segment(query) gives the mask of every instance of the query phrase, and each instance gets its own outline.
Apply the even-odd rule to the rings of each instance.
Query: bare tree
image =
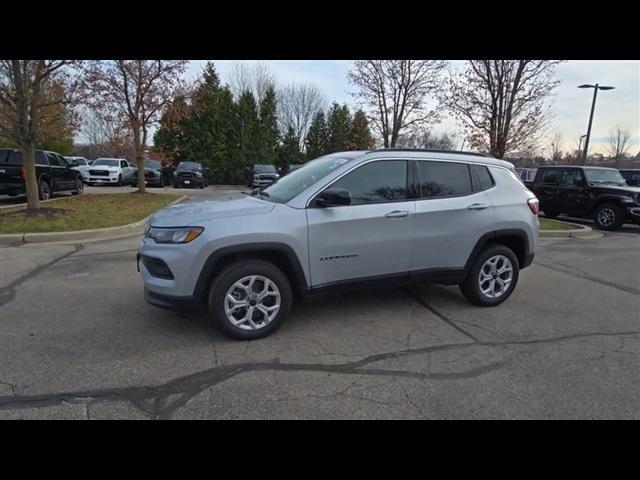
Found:
[[[146,60],[117,60],[95,62],[88,78],[89,85],[94,93],[92,103],[105,117],[122,118],[132,136],[138,173],[138,192],[145,193],[144,160],[149,130],[158,121],[164,106],[173,99],[181,88],[182,77],[188,61]]]
[[[301,151],[305,151],[305,141],[309,127],[316,113],[325,109],[327,101],[321,91],[316,87],[312,85],[299,83],[291,83],[280,89],[278,93],[278,104],[280,128],[281,132],[287,132],[291,128],[296,136],[299,140],[299,146]]]
[[[456,136],[446,133],[438,135],[429,130],[424,130],[400,135],[397,142],[397,146],[403,148],[416,148],[442,150],[455,150]]]
[[[71,105],[79,96],[82,78],[74,67],[81,67],[81,62],[65,60],[0,60],[0,136],[14,141],[23,152],[25,175],[25,187],[29,209],[40,209],[38,180],[35,169],[35,146],[50,120],[59,120],[61,109],[54,106]]]
[[[233,94],[237,98],[245,91],[251,91],[256,99],[258,105],[261,103],[269,87],[275,88],[275,78],[267,63],[261,62],[257,63],[251,66],[243,62],[239,62],[232,66],[229,82]]]
[[[537,143],[547,124],[549,117],[549,101],[554,89],[560,84],[555,78],[555,71],[558,61],[509,60],[473,60],[467,62],[467,69],[460,74],[450,76],[448,89],[441,99],[463,125],[472,146],[489,152],[497,158],[502,158],[509,152],[523,150]]]
[[[622,159],[627,153],[630,146],[632,134],[628,129],[622,130],[618,124],[615,128],[610,133],[608,139],[608,152],[613,159],[615,160],[616,168],[620,168],[620,163]]]
[[[446,61],[434,60],[364,60],[355,62],[354,68],[348,73],[349,81],[359,89],[353,95],[367,112],[375,130],[382,136],[384,148],[395,147],[400,134],[407,128],[425,126],[436,122],[438,117],[435,109],[429,109],[427,103],[430,95],[436,95],[441,87],[441,75],[446,65]]]
[[[563,152],[561,148],[562,140],[562,133],[557,133],[553,135],[553,136],[550,142],[548,150],[549,154],[550,161],[555,164],[560,163],[563,157]]]

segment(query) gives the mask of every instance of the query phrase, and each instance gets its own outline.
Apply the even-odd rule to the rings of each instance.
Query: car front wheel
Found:
[[[210,314],[218,327],[227,334],[237,339],[248,340],[262,338],[272,333],[282,325],[292,306],[292,292],[289,282],[281,270],[271,263],[261,260],[249,259],[234,263],[228,266],[217,276],[210,289],[208,302]]]
[[[519,275],[519,266],[517,258],[512,250],[501,244],[492,244],[481,253],[476,259],[466,280],[460,285],[460,289],[464,296],[473,304],[483,306],[495,306],[506,300],[512,293],[517,283]]]
[[[75,188],[72,192],[72,195],[82,195],[84,191],[84,184],[81,179],[77,179],[76,181]]]
[[[617,205],[610,203],[606,203],[597,207],[594,217],[595,226],[600,229],[610,231],[620,229],[624,222],[624,212],[622,208]]]

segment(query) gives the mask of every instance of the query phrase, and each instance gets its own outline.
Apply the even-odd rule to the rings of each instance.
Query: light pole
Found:
[[[579,140],[579,149],[578,149],[581,153],[582,149],[582,143],[583,139],[588,135],[585,134],[581,136]]]
[[[595,106],[597,95],[598,90],[610,90],[616,88],[611,86],[601,86],[598,84],[593,85],[586,84],[578,86],[578,88],[593,88],[594,92],[588,128],[586,136],[585,144],[583,156],[583,165],[586,164],[587,155],[590,137],[593,118]]]

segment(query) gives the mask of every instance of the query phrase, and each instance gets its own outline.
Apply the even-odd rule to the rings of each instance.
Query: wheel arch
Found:
[[[526,231],[519,229],[504,229],[486,233],[479,238],[470,255],[465,265],[465,270],[469,272],[479,254],[483,251],[487,244],[492,243],[496,243],[504,245],[511,249],[517,257],[520,269],[525,268],[531,263],[532,259],[529,248],[529,241]]]
[[[199,302],[203,302],[206,298],[206,293],[209,289],[213,280],[218,272],[227,265],[238,260],[254,258],[268,261],[282,270],[290,283],[294,296],[299,297],[303,296],[308,287],[304,271],[298,257],[291,246],[283,243],[273,242],[258,242],[228,246],[217,250],[210,254],[203,266],[197,280],[193,296]]]

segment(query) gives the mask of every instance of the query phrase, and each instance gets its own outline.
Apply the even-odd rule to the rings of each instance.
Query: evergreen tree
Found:
[[[300,144],[299,139],[291,125],[283,138],[282,144],[279,149],[278,159],[276,165],[280,169],[286,169],[289,165],[303,163],[304,159],[304,155],[300,150]]]
[[[351,132],[351,116],[348,107],[345,105],[341,106],[335,102],[334,102],[329,112],[328,127],[328,152],[330,153],[347,150],[349,147],[349,140]]]
[[[320,111],[314,115],[305,140],[307,160],[311,160],[321,156],[328,152],[328,131],[324,112]]]
[[[254,95],[251,91],[245,90],[240,96],[236,108],[237,113],[235,125],[235,131],[237,140],[239,165],[243,169],[254,164],[259,163],[260,155],[258,144],[259,142],[259,127],[258,110]]]
[[[167,159],[172,163],[176,163],[180,161],[184,158],[185,140],[184,129],[186,121],[188,117],[188,106],[184,97],[179,97],[174,99],[165,111],[160,119],[159,126],[154,135],[154,147]]]
[[[279,135],[277,113],[276,93],[273,87],[269,86],[266,90],[259,107],[258,150],[258,156],[255,163],[268,164],[275,164],[277,159]]]
[[[348,148],[351,150],[367,150],[371,149],[375,146],[375,142],[372,136],[368,125],[368,121],[365,114],[362,110],[358,110],[354,115],[352,123]]]
[[[221,87],[219,78],[212,63],[208,63],[205,68],[202,82],[194,93],[188,119],[184,123],[184,158],[193,160],[200,161],[209,169],[209,178],[211,182],[219,182],[224,183],[241,181],[243,176],[242,167],[238,162],[236,139],[234,135],[235,111],[232,94],[227,86]]]

